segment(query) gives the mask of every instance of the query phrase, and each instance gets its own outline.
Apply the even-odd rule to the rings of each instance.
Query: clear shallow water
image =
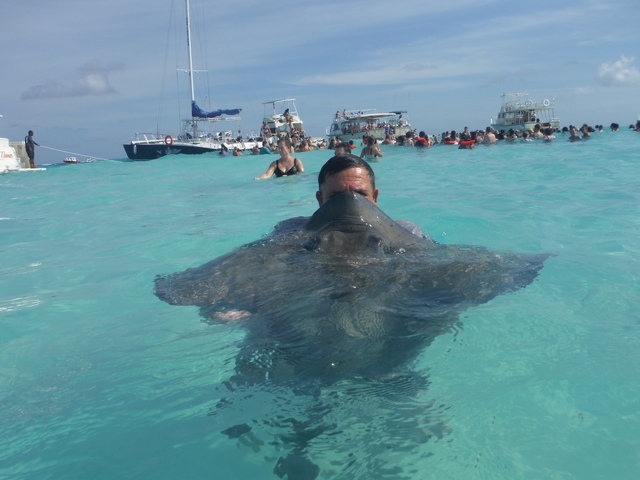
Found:
[[[231,375],[243,330],[237,326],[204,324],[194,307],[172,307],[155,298],[152,291],[154,276],[199,265],[269,232],[279,220],[314,212],[317,173],[329,152],[299,153],[308,173],[294,178],[253,182],[274,157],[173,157],[145,163],[115,161],[53,167],[44,172],[0,176],[0,478],[155,478],[272,478],[275,461],[289,449],[282,435],[317,411],[329,429],[312,440],[307,454],[322,470],[319,478],[556,479],[635,478],[640,472],[640,250],[637,238],[640,224],[640,136],[635,132],[597,133],[590,141],[500,145],[467,151],[440,145],[423,151],[398,147],[382,148],[386,156],[374,166],[380,190],[379,206],[394,218],[414,221],[441,243],[482,245],[494,250],[553,254],[532,286],[463,312],[460,326],[427,346],[413,366],[430,384],[410,397],[382,399],[368,391],[366,385],[331,387],[317,400],[274,387],[229,392],[223,384]],[[231,440],[220,431],[244,422],[252,427],[251,433]],[[218,403],[223,396],[232,400],[224,408]],[[327,408],[338,397],[340,408]]]

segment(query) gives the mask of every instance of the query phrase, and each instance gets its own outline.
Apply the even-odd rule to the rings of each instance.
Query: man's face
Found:
[[[340,193],[351,191],[361,194],[371,202],[377,205],[378,189],[372,189],[371,184],[367,170],[360,168],[349,168],[326,178],[321,188],[315,195],[320,207],[333,196]]]

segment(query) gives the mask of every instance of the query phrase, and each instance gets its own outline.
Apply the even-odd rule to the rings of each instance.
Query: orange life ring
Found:
[[[460,145],[473,145],[475,142],[476,141],[472,139],[470,140],[464,140],[460,141]]]
[[[164,139],[165,144],[169,146],[171,146],[173,143],[173,139],[171,135],[166,135]]]

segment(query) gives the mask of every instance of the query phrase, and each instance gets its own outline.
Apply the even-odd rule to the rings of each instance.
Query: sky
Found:
[[[527,92],[532,100],[552,99],[562,125],[618,123],[626,127],[640,117],[640,2],[636,0],[596,0],[518,2],[503,0],[404,0],[401,4],[376,0],[282,0],[272,3],[261,0],[191,0],[192,38],[197,103],[204,109],[242,108],[242,132],[259,131],[264,113],[263,103],[277,98],[294,98],[308,135],[323,137],[336,110],[407,110],[412,127],[434,135],[446,130],[484,129],[498,113],[502,93]],[[2,57],[4,65],[0,93],[0,136],[20,142],[30,129],[42,146],[99,158],[125,158],[123,145],[137,132],[177,133],[189,109],[188,75],[177,70],[187,68],[184,0],[4,0],[2,10]],[[36,163],[59,163],[69,154],[37,147]]]

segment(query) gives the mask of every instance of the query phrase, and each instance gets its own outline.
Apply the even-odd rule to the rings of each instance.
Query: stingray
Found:
[[[210,322],[243,322],[248,333],[235,370],[254,380],[261,378],[282,382],[313,378],[323,385],[354,376],[377,377],[391,374],[437,336],[450,330],[462,311],[528,285],[535,279],[548,254],[497,253],[478,246],[443,245],[411,233],[382,212],[376,205],[355,192],[346,192],[333,197],[319,208],[301,230],[270,236],[248,244],[199,267],[155,278],[155,294],[169,304],[198,306],[203,317]]]
[[[334,196],[322,205],[300,230],[272,235],[245,245],[202,266],[155,278],[155,294],[168,304],[198,306],[206,322],[242,323],[247,332],[236,358],[234,384],[257,384],[265,382],[290,385],[293,389],[320,388],[351,379],[376,379],[383,382],[406,373],[409,362],[437,336],[449,332],[458,321],[461,312],[528,285],[535,279],[548,255],[540,254],[498,253],[479,246],[444,245],[410,232],[390,218],[374,204],[355,192],[346,192]],[[303,442],[287,457],[278,462],[275,474],[287,467],[304,470]],[[310,465],[307,473],[315,471]]]

